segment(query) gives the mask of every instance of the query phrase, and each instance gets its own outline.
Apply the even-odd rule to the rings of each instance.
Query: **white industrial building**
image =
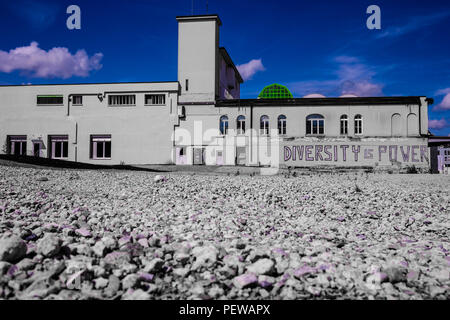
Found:
[[[178,16],[178,81],[162,82],[0,86],[0,137],[3,147],[0,152],[97,164],[188,164],[309,167],[313,166],[392,167],[414,166],[426,170],[430,165],[428,142],[428,106],[433,100],[424,96],[406,97],[385,97],[293,98],[285,87],[275,84],[264,89],[269,95],[262,94],[259,99],[240,99],[240,85],[243,81],[227,50],[219,45],[219,29],[221,22],[218,15]]]

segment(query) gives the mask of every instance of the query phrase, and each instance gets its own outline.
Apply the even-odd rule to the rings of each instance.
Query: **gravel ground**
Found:
[[[72,170],[61,170],[0,166],[0,298],[5,299],[449,299],[450,231],[450,177],[434,175],[400,175],[356,173],[299,175],[295,177],[277,176],[211,175],[172,173],[160,176],[149,172]]]

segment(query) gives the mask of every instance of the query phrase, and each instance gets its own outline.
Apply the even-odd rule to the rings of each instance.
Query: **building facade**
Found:
[[[426,170],[430,165],[430,152],[428,146],[428,106],[433,100],[424,96],[406,97],[387,97],[293,98],[288,89],[276,84],[266,87],[257,99],[240,99],[240,86],[243,80],[226,49],[219,46],[219,30],[222,20],[216,15],[178,17],[178,80],[171,82],[0,86],[0,137],[3,146],[0,152],[99,164],[174,164],[237,165],[283,167],[341,166],[348,167],[404,167],[413,165]]]

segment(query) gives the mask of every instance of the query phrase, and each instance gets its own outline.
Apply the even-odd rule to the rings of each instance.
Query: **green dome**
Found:
[[[258,97],[258,98],[267,99],[284,99],[293,98],[293,96],[287,87],[284,86],[279,84],[273,84],[266,86],[261,92]]]

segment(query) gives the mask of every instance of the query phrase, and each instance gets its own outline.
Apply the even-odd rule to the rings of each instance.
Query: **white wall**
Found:
[[[172,162],[172,142],[171,138],[174,125],[178,123],[177,108],[177,98],[178,82],[173,82],[163,83],[96,84],[86,85],[64,85],[18,86],[0,87],[0,136],[2,140],[1,146],[6,142],[7,135],[27,135],[27,154],[32,155],[32,139],[41,138],[46,148],[42,156],[46,157],[48,148],[47,144],[49,135],[69,135],[69,149],[68,160],[100,164],[118,164],[123,161],[127,164],[164,164]],[[110,134],[112,138],[112,155],[111,160],[94,160],[89,158],[90,135]],[[113,93],[136,94],[136,106],[108,106],[108,92]],[[37,95],[63,95],[65,104],[58,106],[38,106],[36,100]],[[161,93],[166,95],[166,104],[159,106],[144,106],[144,97],[145,93]],[[83,96],[83,106],[68,106],[68,98],[70,94],[98,94],[105,95],[104,101],[100,101],[97,96]]]
[[[218,35],[219,24],[217,18],[211,16],[210,18],[206,17],[194,18],[178,18],[178,80],[181,86],[181,91],[180,102],[214,102],[218,92],[218,62]],[[190,80],[188,91],[185,90],[186,79]]]

